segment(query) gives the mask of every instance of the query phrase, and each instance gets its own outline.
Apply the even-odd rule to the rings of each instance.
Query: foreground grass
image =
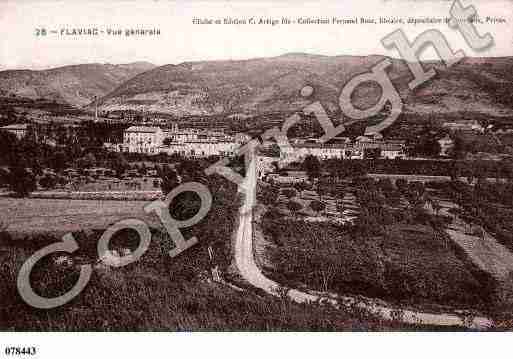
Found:
[[[312,305],[301,305],[268,296],[236,291],[227,286],[212,283],[204,279],[207,271],[188,272],[180,269],[189,258],[179,258],[174,264],[156,260],[152,255],[141,261],[120,269],[96,266],[92,279],[84,291],[75,299],[62,307],[50,310],[39,310],[26,305],[17,294],[15,282],[18,270],[31,251],[23,248],[3,247],[0,251],[0,284],[2,296],[0,310],[0,330],[34,331],[211,331],[256,330],[260,331],[303,330],[315,331],[350,330],[382,330],[401,329],[399,325],[380,321],[360,311],[350,313]],[[34,269],[34,289],[42,295],[61,295],[74,284],[79,270],[57,266],[50,257]],[[201,248],[190,254],[193,258],[202,254]]]

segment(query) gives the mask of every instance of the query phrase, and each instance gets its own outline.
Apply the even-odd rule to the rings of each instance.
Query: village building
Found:
[[[470,121],[466,120],[461,121],[447,122],[443,124],[443,127],[453,131],[470,131],[483,133],[485,129],[484,128],[477,120]]]
[[[233,155],[238,147],[236,143],[232,141],[220,141],[213,139],[197,139],[192,141],[182,142],[169,142],[159,148],[159,152],[171,155],[175,154],[190,158],[201,158],[213,156],[219,156],[224,157]]]
[[[449,152],[454,146],[454,142],[449,135],[447,135],[442,138],[438,140],[438,142],[440,146],[440,156],[445,157],[449,156]]]
[[[287,163],[304,160],[308,156],[314,156],[321,160],[336,159],[361,159],[373,157],[387,159],[406,158],[405,147],[405,142],[397,140],[376,140],[363,136],[359,136],[353,144],[345,139],[339,143],[323,144],[313,140],[299,140],[295,141],[290,145],[282,145],[280,153],[280,160]]]
[[[296,144],[289,147],[282,151],[282,158],[286,160],[298,161],[303,159],[310,155],[318,158],[322,160],[331,159],[344,159],[344,150],[348,147],[344,144],[338,144],[324,145],[312,143],[303,143],[301,144]]]
[[[124,151],[151,154],[158,154],[159,150],[163,143],[164,137],[164,133],[161,128],[157,127],[143,126],[131,126],[124,131],[123,142]]]
[[[354,155],[350,158],[357,158],[361,159],[369,157],[372,152],[376,153],[376,158],[391,159],[406,158],[405,147],[405,142],[397,140],[379,141],[367,139],[361,139],[354,144],[353,149]]]
[[[285,174],[271,173],[267,175],[267,180],[274,183],[282,185],[290,185],[304,183],[309,183],[309,179],[305,171],[290,171]]]

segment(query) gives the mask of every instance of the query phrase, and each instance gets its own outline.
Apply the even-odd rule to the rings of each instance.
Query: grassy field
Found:
[[[1,197],[0,202],[0,223],[7,225],[10,233],[28,233],[51,232],[60,233],[95,228],[105,228],[110,224],[124,218],[135,218],[156,221],[157,217],[146,214],[143,209],[145,202],[139,201],[69,200],[46,199],[12,198]]]

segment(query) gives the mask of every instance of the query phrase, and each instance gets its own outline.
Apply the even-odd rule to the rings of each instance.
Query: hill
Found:
[[[295,111],[314,99],[320,100],[330,112],[338,113],[338,97],[343,86],[354,76],[370,70],[372,66],[383,60],[384,56],[326,56],[294,53],[270,58],[260,58],[247,60],[187,62],[176,65],[165,65],[140,74],[125,82],[100,100],[102,110],[133,110],[165,113],[177,116],[226,114],[239,113],[254,114]],[[404,60],[390,59],[392,65],[387,69],[390,77],[403,98],[406,112],[424,114],[444,114],[464,112],[477,112],[493,116],[513,115],[513,96],[507,91],[513,84],[513,58],[469,58],[448,69],[442,63],[434,62],[426,65],[433,66],[438,72],[438,76],[414,91],[410,91],[407,85],[412,76]],[[354,95],[355,105],[364,107],[372,105],[380,94],[380,88],[367,82],[358,88]],[[306,85],[312,85],[316,91],[308,101],[300,96],[300,89]]]
[[[27,70],[12,70],[0,71],[0,96],[15,96],[33,99],[38,99],[42,98],[76,106],[83,106],[88,104],[96,97],[102,97],[132,77],[155,67],[151,64],[146,62],[137,62],[128,64],[117,65],[107,64],[85,64],[68,66],[39,71]]]

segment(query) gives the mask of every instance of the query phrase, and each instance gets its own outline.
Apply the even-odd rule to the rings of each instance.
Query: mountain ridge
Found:
[[[342,88],[352,77],[371,70],[374,65],[387,58],[392,64],[386,71],[402,98],[406,112],[426,114],[441,114],[461,111],[478,112],[498,116],[513,114],[513,98],[508,89],[513,88],[513,57],[487,58],[467,58],[449,68],[438,61],[423,62],[424,66],[436,68],[437,76],[413,91],[407,87],[413,77],[405,61],[380,55],[359,56],[345,55],[332,56],[298,53],[289,53],[274,57],[237,60],[194,61],[163,65],[133,77],[99,100],[99,108],[106,111],[129,110],[164,113],[176,116],[205,115],[238,113],[255,114],[266,112],[281,112],[297,111],[315,99],[321,101],[329,112],[338,112],[338,97]],[[354,105],[365,108],[373,105],[380,96],[380,90],[376,85],[366,84],[355,89],[354,96]],[[300,97],[300,88],[309,84],[315,88],[315,96],[308,100]]]

